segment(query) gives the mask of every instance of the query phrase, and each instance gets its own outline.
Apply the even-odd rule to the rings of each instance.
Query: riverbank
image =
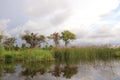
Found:
[[[32,49],[22,49],[15,51],[16,50],[7,51],[3,49],[5,48],[0,48],[0,61],[9,62],[19,61],[24,62],[49,62],[57,60],[60,60],[61,62],[67,60],[71,60],[71,62],[76,61],[74,62],[81,61],[88,61],[103,60],[111,60],[116,58],[116,59],[118,58],[119,60],[120,56],[120,48],[112,49],[114,48],[102,47],[77,47],[67,48],[63,47],[61,48],[54,48],[50,50],[42,49],[38,48]]]
[[[14,50],[10,51],[2,50],[0,53],[0,61],[11,62],[17,61],[26,62],[45,62],[54,61],[54,57],[52,56],[51,52],[47,50],[37,49],[21,49],[17,51]]]

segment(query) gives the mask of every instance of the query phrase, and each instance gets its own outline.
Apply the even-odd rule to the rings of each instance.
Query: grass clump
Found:
[[[13,51],[15,50],[11,51],[5,51],[2,55],[1,57],[3,58],[3,61],[8,62],[8,61],[12,62],[16,61],[29,62],[40,62],[45,61],[45,62],[49,61],[53,61],[54,59],[50,51],[38,49],[24,49],[26,50]]]
[[[29,52],[29,54],[28,53],[25,54],[29,55],[29,57],[28,57],[29,59],[27,59],[32,61],[32,60],[35,60],[35,61],[51,61],[51,60],[54,60],[53,56],[51,55],[50,51],[47,51],[47,50],[39,50],[39,49],[34,49],[34,50],[31,50],[31,52]],[[30,54],[30,55],[29,54]]]
[[[117,51],[115,54],[115,56],[120,57],[120,51]]]
[[[75,47],[73,48],[55,48],[53,51],[53,55],[56,60],[63,62],[67,61],[72,62],[78,62],[76,61],[80,62],[79,61],[83,62],[87,61],[91,62],[92,61],[101,60],[105,61],[110,60],[114,57],[114,49],[109,48],[105,47]]]

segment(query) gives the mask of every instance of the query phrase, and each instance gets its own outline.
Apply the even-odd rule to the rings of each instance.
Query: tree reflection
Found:
[[[54,75],[56,77],[60,77],[60,75],[62,71],[61,66],[60,68],[60,64],[56,64],[53,71],[52,70],[52,75]]]
[[[24,68],[26,69],[22,71],[21,74],[23,76],[29,77],[27,76],[29,76],[33,78],[35,75],[40,74],[42,75],[47,72],[47,67],[48,69],[51,65],[51,63],[26,63],[28,64],[23,64],[23,68]]]
[[[70,66],[68,65],[64,67],[63,72],[64,73],[63,76],[67,78],[71,78],[73,75],[77,74],[78,70],[77,72],[77,67],[75,66]]]
[[[0,77],[8,73],[13,74],[11,73],[15,73],[15,67],[14,69],[15,64],[9,63],[10,64],[6,63],[0,63]]]
[[[71,57],[69,54],[70,53],[65,52],[64,56],[62,57],[64,58],[56,58],[55,67],[54,65],[54,70],[52,71],[52,75],[54,75],[56,77],[64,76],[66,78],[70,78],[74,75],[77,74],[78,70],[77,72],[77,63],[80,63],[80,60],[72,58]],[[59,57],[60,57],[60,56],[59,55]]]

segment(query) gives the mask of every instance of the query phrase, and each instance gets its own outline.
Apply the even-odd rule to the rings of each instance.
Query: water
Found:
[[[73,63],[63,62],[65,63],[57,62],[57,61],[53,63],[34,63],[36,62],[30,63],[11,63],[7,64],[3,63],[0,64],[0,80],[120,80],[120,61],[113,60],[111,61],[101,61],[87,62],[83,62],[75,63],[71,62]]]

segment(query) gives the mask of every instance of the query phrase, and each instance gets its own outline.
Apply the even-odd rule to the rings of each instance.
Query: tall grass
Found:
[[[98,60],[106,61],[114,59],[115,54],[116,56],[116,51],[118,50],[106,47],[84,47],[78,48],[80,47],[76,47],[74,48],[55,48],[53,51],[53,55],[56,60],[62,62],[68,62],[66,63],[71,62],[69,63],[76,62],[81,62],[79,61],[84,62],[88,62],[86,61],[91,62]]]
[[[46,62],[50,61],[54,60],[54,59],[51,53],[50,52],[50,51],[38,49],[25,49],[27,50],[22,50],[16,51],[12,50],[14,51],[4,51],[4,52],[1,57],[3,61],[8,62],[22,61],[23,62],[41,62],[46,61],[44,62],[48,61]]]
[[[118,58],[119,60],[120,54],[120,48],[115,49],[106,47],[80,47],[64,48],[66,47],[58,48],[54,48],[52,51],[48,50],[38,49],[40,48],[34,49],[22,49],[17,51],[13,50],[9,51],[4,50],[4,48],[0,47],[0,61],[11,62],[17,61],[28,62],[47,62],[56,60],[54,61],[58,62],[67,63],[67,64],[72,63],[79,63],[80,61],[83,62],[93,62],[97,60],[99,60],[106,61],[111,60],[115,58]]]
[[[3,59],[3,55],[5,51],[3,47],[1,45],[0,48],[0,61],[3,61],[4,57]]]

